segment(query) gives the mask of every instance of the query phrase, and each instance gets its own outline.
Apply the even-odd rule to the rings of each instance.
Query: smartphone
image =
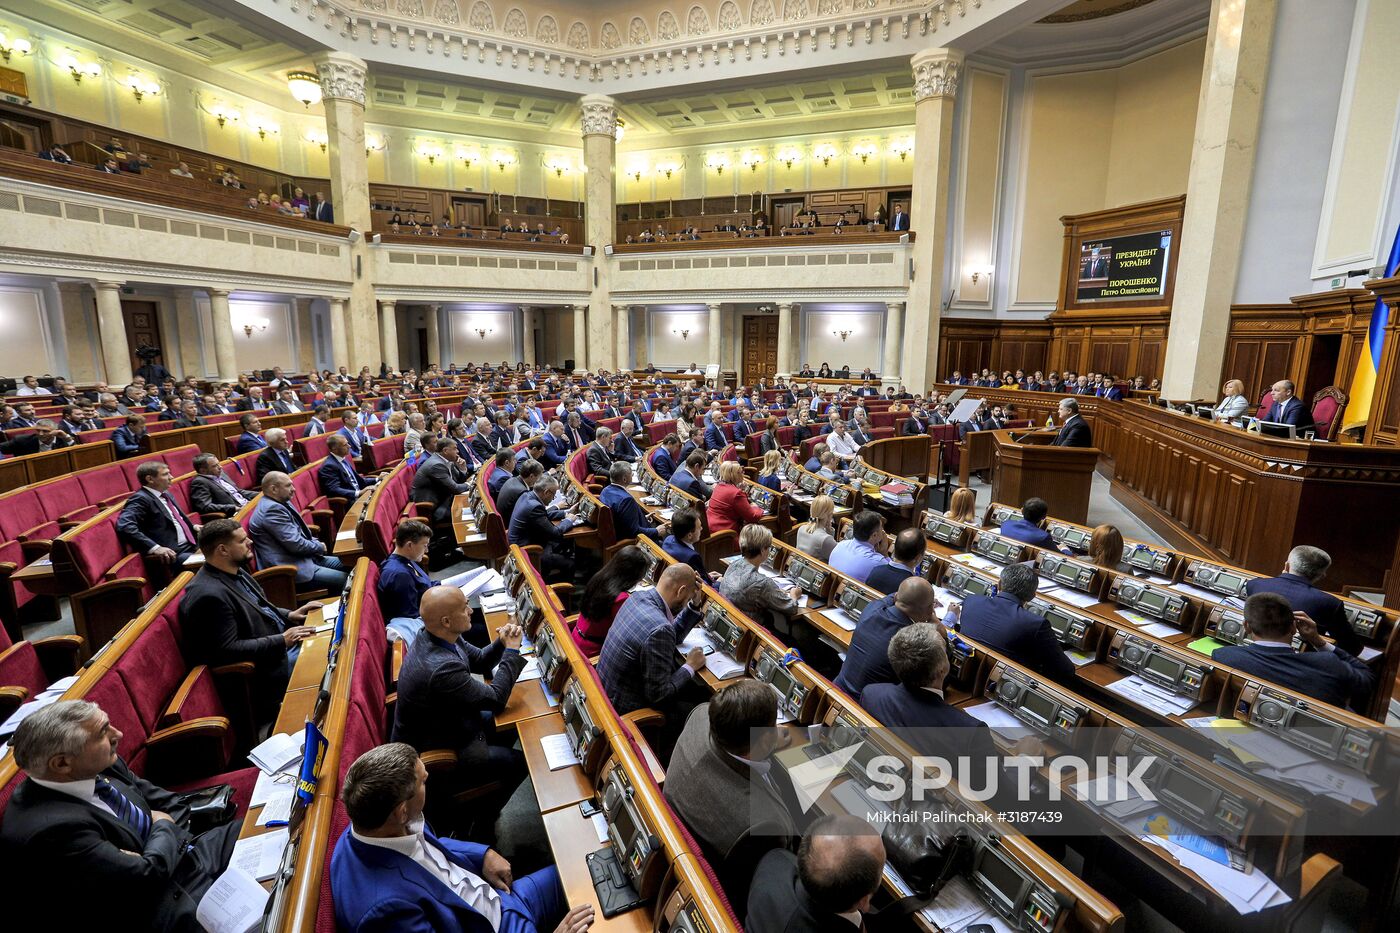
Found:
[[[588,799],[580,802],[579,807],[582,814],[585,818],[591,818],[594,814],[602,812],[593,799]]]

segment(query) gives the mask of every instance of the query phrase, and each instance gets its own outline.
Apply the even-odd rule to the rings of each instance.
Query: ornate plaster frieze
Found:
[[[363,61],[355,57],[334,52],[328,52],[318,57],[316,64],[324,98],[350,101],[364,106],[365,101],[366,75],[366,66]]]
[[[961,54],[949,49],[935,49],[916,54],[911,61],[914,79],[913,89],[916,103],[927,99],[956,97],[963,58]]]

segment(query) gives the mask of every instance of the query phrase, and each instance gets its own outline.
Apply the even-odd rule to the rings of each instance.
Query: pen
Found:
[[[289,825],[288,820],[270,820],[264,825],[268,828],[272,828],[285,827]]]

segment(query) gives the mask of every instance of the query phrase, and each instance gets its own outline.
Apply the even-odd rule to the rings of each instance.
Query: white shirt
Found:
[[[23,385],[15,392],[19,396],[47,396],[52,394],[49,390],[42,387],[43,386],[30,387],[27,385]]]
[[[352,829],[353,838],[365,844],[386,848],[410,859],[448,887],[472,909],[485,918],[494,930],[499,928],[502,912],[499,894],[485,880],[449,859],[444,851],[427,841],[421,830],[413,835],[391,838],[380,838],[361,835]]]
[[[30,780],[39,785],[59,793],[68,795],[102,810],[115,817],[118,815],[104,802],[98,798],[95,793],[96,779],[92,779],[64,782],[56,782],[40,779],[30,775]]]
[[[852,459],[858,454],[860,448],[852,435],[848,432],[844,434],[838,434],[834,431],[827,435],[827,444],[830,451],[841,459]]]

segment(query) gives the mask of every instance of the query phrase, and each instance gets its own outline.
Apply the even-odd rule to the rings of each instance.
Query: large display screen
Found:
[[[1153,232],[1086,241],[1081,244],[1075,294],[1077,302],[1137,300],[1156,298],[1165,296],[1168,265],[1172,246],[1172,230],[1161,230]]]

